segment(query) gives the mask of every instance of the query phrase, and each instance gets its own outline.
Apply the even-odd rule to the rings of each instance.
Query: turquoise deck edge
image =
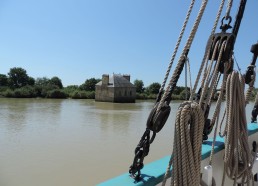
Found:
[[[138,182],[135,182],[129,175],[129,173],[126,173],[119,176],[106,181],[99,184],[96,186],[116,186],[114,185],[121,186],[143,186],[145,185],[152,186],[156,185],[162,181],[169,161],[170,160],[170,156],[165,156],[165,157],[145,165],[141,172],[142,174],[142,180]],[[209,139],[203,143],[202,146],[202,160],[208,158],[209,156],[211,151],[211,147],[213,139]],[[224,138],[217,136],[214,150],[214,154],[224,149]],[[252,123],[248,124],[248,134],[251,135],[257,132],[258,132],[258,124],[256,123]]]

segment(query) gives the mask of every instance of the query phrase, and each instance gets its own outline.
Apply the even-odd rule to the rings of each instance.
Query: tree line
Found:
[[[142,80],[135,79],[134,84],[136,88],[136,98],[139,99],[156,99],[157,94],[158,94],[161,87],[161,84],[157,82],[155,82],[146,87],[144,87],[144,84]],[[190,89],[188,86],[187,88],[182,86],[176,86],[176,87],[173,92],[172,97],[173,100],[184,100],[189,99],[190,95]]]
[[[3,74],[0,74],[0,95],[4,97],[19,98],[33,98],[37,97],[46,98],[59,98],[90,99],[94,99],[95,95],[95,84],[101,80],[99,79],[92,78],[86,80],[83,84],[79,85],[73,85],[65,87],[63,86],[62,81],[59,77],[55,76],[51,78],[44,77],[36,78],[30,77],[27,73],[25,69],[19,67],[11,68],[7,75]]]
[[[17,98],[34,98],[38,97],[45,98],[62,98],[85,99],[95,99],[95,84],[102,80],[100,79],[92,78],[86,79],[84,83],[80,85],[71,85],[64,87],[62,81],[59,77],[55,76],[51,78],[43,77],[37,78],[35,79],[27,74],[26,70],[20,67],[11,68],[7,74],[0,74],[0,96],[6,97]],[[136,88],[136,99],[155,99],[162,84],[155,82],[146,87],[144,85],[143,81],[136,79],[133,83]],[[183,100],[189,97],[189,88],[181,87],[180,86],[175,88],[174,93],[172,96],[172,99],[177,100]]]

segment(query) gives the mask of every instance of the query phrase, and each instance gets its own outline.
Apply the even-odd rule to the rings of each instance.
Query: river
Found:
[[[140,101],[130,104],[105,103],[92,100],[79,100],[67,99],[63,100],[49,99],[10,99],[0,98],[0,186],[36,186],[91,186],[128,171],[128,168],[132,162],[134,153],[132,153],[145,129],[146,120],[153,105],[153,101]],[[172,102],[171,106],[172,108],[169,119],[163,129],[157,136],[151,147],[149,156],[145,158],[145,163],[152,161],[170,154],[172,150],[173,135],[175,115],[180,102]],[[247,119],[250,123],[250,113],[253,105],[252,103],[247,106]]]

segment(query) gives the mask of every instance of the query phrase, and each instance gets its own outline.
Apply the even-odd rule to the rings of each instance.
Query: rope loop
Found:
[[[241,184],[249,183],[253,181],[252,171],[253,157],[249,148],[248,141],[248,136],[246,116],[245,110],[246,102],[245,104],[244,85],[244,78],[239,72],[233,71],[228,77],[226,85],[226,121],[225,128],[226,134],[225,143],[224,166],[224,171],[222,185],[224,185],[225,175],[227,175],[230,179],[234,180],[234,186],[238,183]]]
[[[174,139],[173,152],[171,156],[170,160],[162,185],[163,186],[165,185],[171,171],[171,166],[173,163],[173,168],[171,176],[171,185],[189,185],[198,186],[200,183],[200,173],[201,153],[202,135],[204,123],[204,115],[202,109],[198,103],[190,101],[186,101],[181,104],[178,110],[176,117],[176,122],[175,126]]]

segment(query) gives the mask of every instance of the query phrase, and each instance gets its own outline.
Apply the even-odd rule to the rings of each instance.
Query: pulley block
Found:
[[[216,52],[216,54],[214,60],[218,60],[219,55],[223,42],[226,41],[226,45],[221,57],[221,61],[229,61],[232,55],[232,52],[234,48],[235,36],[235,35],[231,33],[227,33],[221,32],[223,33],[217,33],[210,37],[211,42],[210,40],[211,46],[209,56],[209,60],[213,59],[212,58],[213,53],[217,42],[219,42],[219,46]]]
[[[166,104],[166,102],[162,104],[160,109],[161,110],[157,111],[159,103],[160,102],[157,102],[151,111],[147,120],[147,128],[156,133],[157,133],[162,129],[166,122],[169,116],[171,110],[170,106]]]

